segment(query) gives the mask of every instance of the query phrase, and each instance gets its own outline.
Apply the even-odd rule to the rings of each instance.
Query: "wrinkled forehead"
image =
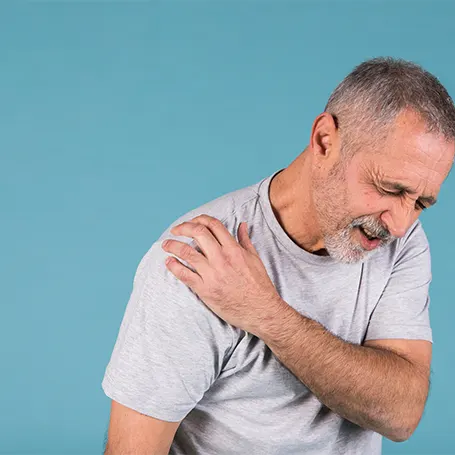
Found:
[[[411,116],[405,116],[398,119],[385,138],[380,146],[377,154],[382,168],[387,173],[393,173],[404,178],[426,180],[432,185],[440,185],[447,176],[453,164],[455,152],[455,140],[449,140],[437,133],[429,132],[427,127],[422,121]]]

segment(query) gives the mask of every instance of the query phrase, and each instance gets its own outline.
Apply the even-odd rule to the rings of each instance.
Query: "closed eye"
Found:
[[[380,192],[384,194],[393,196],[400,197],[406,194],[406,192],[404,191],[392,192],[382,188],[381,187]],[[415,209],[418,210],[425,210],[427,207],[419,200],[417,200],[415,204]]]
[[[420,201],[418,199],[416,202],[416,209],[418,210],[422,210],[422,211],[428,208]]]
[[[383,194],[395,196],[403,196],[405,193],[402,191],[394,192],[386,190],[381,188],[380,191]]]

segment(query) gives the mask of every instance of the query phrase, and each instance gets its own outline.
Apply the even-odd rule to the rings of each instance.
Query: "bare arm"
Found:
[[[104,455],[167,455],[180,422],[168,422],[147,416],[122,405],[112,399],[107,445]]]
[[[264,333],[258,334],[282,363],[288,368],[314,393],[323,404],[341,416],[365,428],[375,431],[396,442],[407,440],[420,422],[428,392],[431,355],[431,343],[423,340],[377,340],[368,342],[361,346],[346,342],[332,334],[317,322],[303,316],[286,304],[279,316],[265,325]]]

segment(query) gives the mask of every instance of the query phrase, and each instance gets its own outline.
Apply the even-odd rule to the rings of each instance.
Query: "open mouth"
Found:
[[[370,251],[378,247],[381,243],[381,239],[373,235],[372,234],[372,233],[367,230],[365,230],[362,226],[358,226],[359,231],[361,236],[360,240],[362,246],[365,250]]]
[[[362,226],[359,226],[359,228],[363,234],[367,239],[371,241],[372,240],[379,240],[378,237],[375,236],[371,233],[363,228]]]

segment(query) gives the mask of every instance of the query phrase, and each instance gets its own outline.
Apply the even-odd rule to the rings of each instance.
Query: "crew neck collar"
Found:
[[[270,200],[270,185],[273,178],[286,168],[284,168],[277,171],[262,181],[258,189],[259,199],[262,208],[263,214],[270,229],[284,247],[292,254],[303,261],[321,265],[337,264],[339,263],[329,256],[321,256],[308,252],[296,244],[287,234],[278,221],[273,211]]]

